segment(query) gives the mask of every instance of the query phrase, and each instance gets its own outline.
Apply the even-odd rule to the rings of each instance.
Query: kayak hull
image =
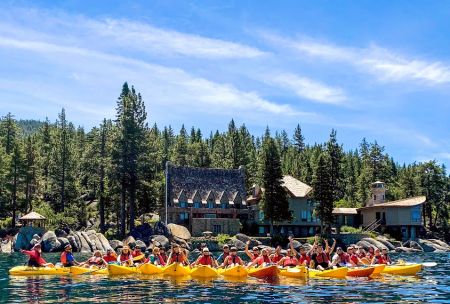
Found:
[[[164,271],[163,267],[157,266],[156,265],[147,263],[148,264],[144,264],[139,267],[139,271],[143,274],[148,275],[160,274]]]
[[[308,271],[307,267],[303,266],[296,266],[298,267],[290,268],[281,268],[280,271],[280,275],[283,276],[293,278],[306,278],[308,275]]]
[[[422,265],[420,264],[411,264],[409,265],[386,265],[382,272],[383,273],[391,274],[396,275],[414,275],[421,271],[422,269]]]
[[[138,272],[138,269],[135,267],[130,267],[112,264],[109,264],[108,267],[108,271],[109,275],[124,275],[133,274]]]
[[[21,266],[17,266],[10,269],[9,272],[10,275],[20,276],[49,275],[66,275],[70,273],[70,268],[68,267],[53,268],[47,267],[37,267]]]
[[[357,267],[353,268],[349,268],[347,274],[347,276],[354,277],[368,277],[374,273],[375,267]]]
[[[386,265],[384,264],[380,264],[378,265],[373,265],[374,269],[374,273],[373,271],[372,275],[377,275],[381,274],[384,269]]]
[[[205,278],[209,278],[218,276],[218,271],[210,266],[200,265],[191,269],[190,274],[193,277]]]
[[[322,278],[326,277],[327,278],[337,278],[342,279],[346,277],[348,271],[348,267],[342,267],[340,268],[332,269],[323,271],[312,269],[309,270],[309,277],[315,278],[314,277]]]
[[[164,268],[163,273],[165,275],[177,277],[184,276],[186,276],[190,274],[190,270],[189,267],[184,266],[179,263],[172,263],[174,264],[169,265]]]
[[[93,269],[82,267],[77,266],[73,266],[71,267],[70,268],[70,274],[75,275],[91,274],[94,275],[105,275],[109,274],[108,269],[106,268],[98,269],[93,268]]]
[[[231,277],[239,277],[237,278],[247,277],[248,275],[248,270],[243,266],[239,265],[228,268],[218,270],[220,275]]]
[[[248,274],[251,276],[259,278],[276,277],[277,277],[280,271],[276,265],[272,265],[270,266],[259,268],[253,268],[249,269]]]

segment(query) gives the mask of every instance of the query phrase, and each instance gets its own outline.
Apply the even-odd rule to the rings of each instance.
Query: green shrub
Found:
[[[12,222],[12,218],[10,217],[6,218],[4,220],[0,220],[0,229],[7,229],[11,228]]]
[[[230,235],[226,234],[218,234],[216,238],[217,238],[218,244],[221,246],[225,245],[228,241],[232,239]]]
[[[342,226],[340,230],[341,232],[346,233],[362,233],[362,228],[356,228],[349,226]]]

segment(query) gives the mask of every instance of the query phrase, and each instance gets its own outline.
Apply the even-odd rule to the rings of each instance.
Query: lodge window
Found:
[[[307,220],[307,212],[308,211],[305,210],[301,211],[301,220],[302,222],[306,222]]]
[[[208,214],[204,214],[204,218],[216,218],[216,214],[206,213]]]
[[[194,202],[194,207],[197,208],[201,208],[201,203],[199,202]]]
[[[187,206],[187,202],[180,202],[180,208],[186,208]]]
[[[421,222],[421,212],[420,207],[416,207],[411,210],[411,221],[414,222]]]
[[[259,211],[259,220],[262,221],[264,220],[264,215],[263,211]]]
[[[181,220],[188,220],[189,218],[189,213],[185,212],[183,212],[179,214],[180,221]]]
[[[207,207],[211,209],[214,208],[214,202],[212,201],[208,201],[208,203]]]
[[[227,203],[223,202],[221,204],[221,208],[223,209],[227,209]]]
[[[221,225],[213,225],[213,233],[220,233],[222,232]]]

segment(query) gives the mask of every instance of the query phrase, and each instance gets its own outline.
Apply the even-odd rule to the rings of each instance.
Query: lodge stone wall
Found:
[[[196,218],[192,220],[192,230],[191,232],[193,236],[201,236],[204,231],[210,231],[215,234],[222,233],[232,235],[236,234],[240,232],[240,227],[241,225],[239,219],[233,219],[211,218]],[[217,231],[218,226],[220,226],[220,232]],[[214,228],[216,225],[216,231]]]

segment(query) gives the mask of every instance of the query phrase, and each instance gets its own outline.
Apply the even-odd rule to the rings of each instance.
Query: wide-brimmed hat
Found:
[[[201,250],[204,252],[209,252],[209,249],[206,247]]]

